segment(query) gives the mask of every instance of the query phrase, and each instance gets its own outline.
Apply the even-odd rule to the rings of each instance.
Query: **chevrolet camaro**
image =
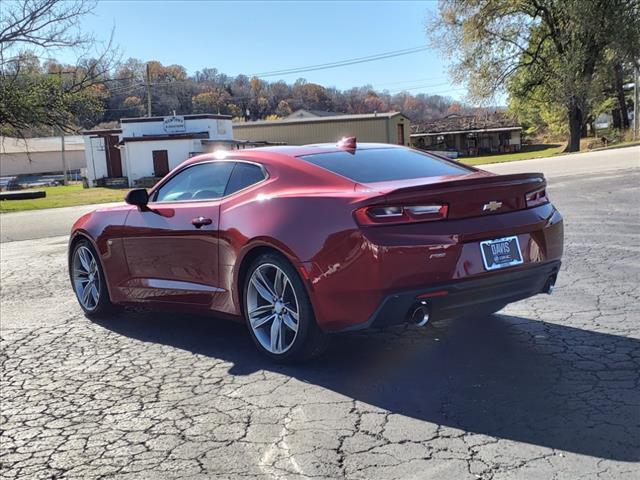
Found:
[[[156,308],[205,313],[244,321],[258,349],[276,361],[293,361],[311,357],[321,352],[330,333],[389,326],[409,322],[422,326],[433,320],[492,313],[515,301],[552,290],[559,270],[563,246],[563,218],[549,200],[542,173],[498,175],[459,163],[439,155],[387,144],[357,144],[353,137],[334,144],[270,147],[203,154],[184,161],[152,188],[130,190],[125,205],[100,209],[78,218],[71,231],[68,260],[71,283],[82,309],[89,316],[104,316],[121,306],[141,304]]]

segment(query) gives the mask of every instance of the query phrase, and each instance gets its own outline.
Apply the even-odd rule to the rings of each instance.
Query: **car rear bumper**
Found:
[[[429,310],[429,321],[465,316],[475,313],[496,311],[509,303],[527,298],[546,291],[549,285],[553,286],[560,268],[561,262],[557,260],[544,263],[511,268],[500,272],[493,272],[484,276],[435,285],[422,289],[396,293],[386,296],[370,318],[365,322],[349,326],[339,331],[351,331],[372,328],[380,328],[410,322],[412,312],[421,305]]]
[[[547,266],[560,261],[563,253],[563,220],[552,204],[545,204],[538,207],[475,218],[411,224],[396,227],[368,228],[344,233],[327,242],[322,251],[312,259],[306,276],[317,322],[321,329],[327,332],[364,328],[373,324],[375,317],[392,317],[392,320],[377,320],[376,325],[400,323],[418,295],[446,290],[445,298],[434,297],[428,301],[441,311],[435,315],[458,316],[458,305],[470,304],[463,311],[478,305],[497,310],[503,305],[539,293],[542,288]],[[522,265],[488,271],[483,260],[481,241],[517,236],[523,261]],[[525,278],[522,284],[510,285],[512,274],[515,279]],[[542,271],[539,280],[535,274]],[[473,294],[477,288],[481,293]]]

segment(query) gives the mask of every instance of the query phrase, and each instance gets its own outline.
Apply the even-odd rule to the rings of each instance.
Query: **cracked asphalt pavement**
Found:
[[[639,479],[640,467],[640,169],[559,177],[551,180],[550,195],[565,217],[566,247],[564,262],[554,296],[542,295],[511,305],[496,315],[436,323],[425,329],[410,327],[337,336],[325,356],[309,364],[277,367],[258,355],[244,326],[218,319],[132,310],[98,322],[84,318],[72,293],[66,273],[66,236],[1,244],[1,279],[2,365],[0,419],[0,477],[8,479],[112,478],[133,479],[216,478],[317,479]]]

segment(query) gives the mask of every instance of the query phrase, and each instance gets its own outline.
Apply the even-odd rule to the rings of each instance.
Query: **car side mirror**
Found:
[[[149,196],[147,190],[143,188],[139,188],[137,189],[133,189],[128,192],[125,198],[126,203],[140,207],[146,207],[149,200]]]

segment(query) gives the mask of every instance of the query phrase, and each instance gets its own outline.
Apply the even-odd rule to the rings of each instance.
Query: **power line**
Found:
[[[152,107],[151,88],[150,73],[150,69],[149,62],[146,63],[145,86],[147,97],[147,116],[150,117],[152,116]]]
[[[435,84],[417,85],[405,87],[390,90],[392,91],[390,92],[397,92],[414,90],[418,89],[427,88],[441,87],[447,85],[451,85],[451,82],[443,82],[441,83]]]
[[[347,62],[367,60],[382,56],[391,55],[395,55],[411,53],[416,50],[423,50],[427,48],[426,46],[419,46],[410,48],[375,54],[363,57],[359,57],[337,61],[320,64],[318,64],[302,67],[297,67],[251,74],[248,76],[260,76],[273,74],[277,74],[285,72],[313,68],[324,67]]]
[[[102,110],[104,111],[129,111],[138,108],[138,106],[130,106],[132,107],[114,108],[106,108]]]
[[[369,62],[411,54],[420,52],[429,49],[426,45],[411,48],[387,52],[362,57],[358,57],[339,61],[294,68],[250,74],[249,77],[269,77],[281,75],[287,75],[334,68]]]
[[[393,82],[378,83],[374,83],[373,86],[376,87],[391,85],[405,84],[410,83],[420,82],[424,81],[439,80],[442,78],[440,77],[425,77],[427,78],[422,78],[410,80],[406,80]]]
[[[409,88],[405,88],[389,91],[383,91],[377,90],[377,93],[384,95],[385,93],[393,96],[403,92],[408,92],[411,90],[424,89],[451,84],[448,81],[447,83],[414,86]],[[425,92],[425,94],[430,95],[444,94],[445,93],[466,90],[466,87],[457,87],[449,89],[432,92]],[[229,101],[251,99],[256,97],[253,95],[246,95],[238,96],[231,94],[230,95]],[[166,86],[188,82],[186,81],[173,81],[175,82],[152,83],[152,87],[159,86]],[[139,89],[142,85],[138,85]]]
[[[443,86],[452,84],[449,82],[441,82],[443,83],[417,85],[390,90],[385,92],[390,95],[395,95],[404,92],[408,92],[414,90],[425,89]],[[193,83],[198,86],[192,79],[187,79],[183,80],[177,80],[157,82],[151,82],[150,87],[156,87],[169,86]],[[146,84],[138,83],[137,84],[122,86],[114,88],[110,93],[121,94],[143,88]],[[441,90],[434,92],[424,92],[428,95],[436,95],[465,90],[465,87],[459,87]],[[251,99],[255,97],[252,95],[236,96],[230,93],[230,101],[236,100]],[[371,87],[379,93],[384,94],[385,91],[377,87]],[[415,82],[420,79],[400,82],[391,82],[394,83],[400,83]],[[225,90],[227,86],[218,88]],[[383,84],[374,84],[378,86]]]
[[[430,88],[436,85],[424,85],[420,86],[416,86],[411,88],[398,89],[400,90],[389,92],[391,94],[396,94],[401,93],[407,91],[428,88]],[[425,94],[431,95],[441,93],[445,93],[451,91],[455,91],[466,90],[466,87],[455,87],[457,88],[452,88],[438,92],[426,92]]]
[[[144,85],[140,84],[134,84],[133,85],[123,86],[121,87],[117,87],[113,89],[109,89],[109,92],[113,94],[121,94],[134,91],[139,89]]]

